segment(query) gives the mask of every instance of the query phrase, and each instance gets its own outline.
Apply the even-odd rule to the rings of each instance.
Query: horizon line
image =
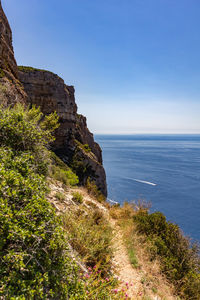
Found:
[[[200,131],[199,133],[97,133],[93,132],[94,135],[200,135]]]

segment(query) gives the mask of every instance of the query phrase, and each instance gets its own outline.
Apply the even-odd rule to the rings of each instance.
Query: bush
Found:
[[[90,178],[88,178],[86,184],[86,186],[88,193],[95,197],[98,202],[105,202],[106,198],[97,187],[95,184],[94,180],[93,182]]]
[[[38,150],[45,150],[44,146],[46,146],[55,139],[51,133],[58,127],[58,116],[54,113],[45,117],[41,122],[43,114],[41,113],[39,108],[34,107],[30,110],[26,109],[21,105],[17,105],[13,108],[4,109],[1,106],[0,113],[0,146],[10,147],[16,151],[32,151],[36,155]]]
[[[56,215],[55,211],[45,198],[47,189],[45,179],[48,162],[48,152],[45,147],[53,140],[52,134],[52,130],[57,127],[57,116],[54,114],[48,116],[41,122],[42,115],[38,109],[34,108],[29,111],[22,106],[18,105],[13,108],[1,109],[0,114],[0,279],[0,298],[7,299],[71,299],[76,299],[73,295],[80,294],[78,300],[82,298],[82,288],[78,281],[76,267],[69,256],[68,248],[64,238],[60,220]]]
[[[51,152],[51,161],[52,161],[50,169],[50,176],[66,185],[74,186],[78,185],[79,181],[78,176],[61,160],[55,153]]]
[[[59,201],[63,202],[65,199],[65,194],[61,193],[62,192],[57,192],[55,196]]]
[[[188,238],[184,237],[177,225],[170,222],[167,222],[165,217],[162,213],[158,212],[150,214],[146,211],[141,211],[133,217],[137,225],[138,232],[145,234],[150,242],[150,251],[152,259],[159,255],[162,263],[162,270],[175,285],[180,295],[185,297],[183,299],[199,299],[200,291],[200,259],[198,255],[198,247],[195,245],[190,245]]]
[[[76,186],[79,182],[79,180],[75,173],[69,168],[66,170],[67,169],[63,169],[58,166],[52,165],[51,167],[50,176],[56,180],[60,181],[67,186]]]
[[[91,149],[88,144],[84,144],[83,147],[83,149],[87,152],[91,152]]]
[[[77,192],[73,192],[72,195],[73,196],[72,200],[77,203],[79,204],[83,203],[83,195],[81,193]]]

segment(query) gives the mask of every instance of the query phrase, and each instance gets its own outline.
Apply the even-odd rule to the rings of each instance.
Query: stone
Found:
[[[59,121],[60,125],[55,134],[56,139],[52,147],[56,154],[65,162],[70,165],[74,165],[75,161],[78,163],[78,169],[80,181],[81,184],[85,184],[89,176],[106,197],[107,194],[107,190],[105,170],[102,165],[102,153],[101,149],[97,143],[95,143],[93,135],[88,129],[86,119],[85,117],[77,113],[77,106],[75,100],[75,91],[73,86],[69,86],[64,83],[64,80],[57,75],[51,72],[30,67],[19,67],[19,78],[24,87],[24,89],[28,96],[28,102],[30,106],[35,105],[40,106],[41,110],[45,115],[56,111],[59,117]]]
[[[14,55],[12,43],[12,32],[10,27],[6,16],[4,12],[0,0],[0,104],[8,105],[18,103],[16,102],[21,102],[25,103],[26,99],[26,95],[20,82],[18,76],[18,70]]]
[[[43,70],[35,69],[31,67],[18,67],[14,56],[14,52],[12,44],[12,32],[0,1],[0,104],[7,105],[13,105],[20,102],[26,105],[33,105],[40,106],[42,112],[46,115],[56,111],[59,117],[60,126],[55,133],[55,142],[51,146],[53,151],[66,163],[75,168],[79,176],[81,184],[85,184],[88,178],[94,181],[97,186],[106,197],[107,193],[106,177],[102,162],[102,154],[101,149],[97,143],[95,143],[93,135],[88,129],[86,119],[84,116],[77,114],[77,106],[75,100],[75,91],[73,86],[69,86],[65,84],[63,79],[51,72]]]

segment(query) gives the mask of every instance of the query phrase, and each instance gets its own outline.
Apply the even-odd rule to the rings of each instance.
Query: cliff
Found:
[[[107,193],[106,178],[104,169],[102,165],[102,157],[101,150],[98,144],[94,142],[93,134],[88,130],[85,117],[77,114],[77,106],[75,102],[74,92],[74,88],[65,84],[63,80],[55,74],[48,71],[40,70],[29,67],[22,67],[18,69],[14,55],[12,43],[12,32],[7,19],[3,11],[0,0],[0,102],[4,105],[12,105],[18,102],[33,105],[40,106],[43,113],[48,114],[55,111],[58,113],[60,126],[55,135],[56,140],[51,148],[61,157],[63,161],[72,166],[79,176],[81,184],[86,184],[88,178],[95,182],[97,186],[106,197]]]
[[[3,11],[2,6],[0,0],[0,103],[5,105],[14,103],[19,102],[26,102],[26,95],[20,82],[18,78],[18,70],[16,62],[14,57],[14,53],[12,43],[12,33],[7,19]]]
[[[61,157],[63,161],[72,166],[79,176],[81,184],[86,184],[87,178],[89,178],[96,183],[97,186],[106,197],[107,193],[106,178],[104,169],[102,165],[102,151],[98,144],[94,142],[93,134],[88,130],[85,116],[77,114],[77,106],[75,100],[75,91],[73,86],[69,86],[64,83],[63,79],[51,72],[32,68],[33,67],[19,67],[19,78],[23,85],[24,89],[28,96],[28,102],[31,106],[33,105],[40,106],[41,110],[45,115],[55,111],[58,113],[60,126],[55,133],[56,140],[52,146],[52,148],[57,155]]]

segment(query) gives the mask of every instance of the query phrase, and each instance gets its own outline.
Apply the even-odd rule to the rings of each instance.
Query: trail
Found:
[[[85,200],[91,202],[96,205],[96,207],[100,209],[111,226],[113,230],[113,237],[114,235],[113,244],[113,248],[114,252],[113,259],[114,274],[116,274],[120,284],[119,289],[125,289],[130,299],[135,300],[172,300],[177,299],[172,294],[167,284],[163,278],[157,279],[161,282],[162,288],[160,285],[159,295],[152,292],[152,284],[148,282],[143,282],[146,275],[148,275],[149,270],[145,268],[145,263],[141,264],[139,269],[134,268],[131,263],[129,257],[126,245],[125,246],[123,235],[123,231],[117,223],[117,221],[110,216],[109,211],[105,206],[98,202],[85,191],[85,189],[81,189]],[[154,276],[155,281],[158,270],[156,266],[152,262],[151,264],[152,273]]]
[[[111,219],[110,218],[110,223],[113,228],[115,237],[113,241],[114,255],[113,261],[119,280],[121,283],[121,288],[124,288],[124,286],[127,286],[127,293],[131,299],[137,299],[134,297],[141,296],[143,295],[142,291],[141,276],[136,269],[133,268],[130,262],[127,251],[126,247],[124,244],[123,239],[123,235],[119,226],[117,225],[115,220]]]
[[[138,257],[140,266],[139,268],[134,268],[130,262],[128,253],[127,248],[124,242],[123,231],[117,223],[117,221],[110,216],[109,209],[102,204],[95,200],[84,188],[71,189],[69,188],[66,192],[62,187],[62,185],[57,183],[55,184],[50,184],[51,192],[49,196],[49,200],[56,208],[58,213],[62,213],[67,209],[71,207],[75,208],[74,204],[72,200],[72,193],[76,190],[82,194],[84,198],[84,203],[86,207],[88,202],[93,203],[104,215],[106,219],[110,224],[113,230],[113,248],[114,252],[113,259],[113,272],[117,277],[120,282],[119,288],[125,290],[129,297],[129,299],[138,300],[175,300],[175,298],[170,291],[169,287],[166,283],[165,279],[161,278],[162,279],[157,282],[161,283],[159,290],[156,294],[152,292],[152,287],[151,283],[147,282],[145,284],[144,280],[145,276],[149,274],[149,270],[145,264],[145,260],[142,256],[137,253],[140,257]],[[58,201],[55,197],[56,192],[63,192],[66,196],[66,200],[63,202]],[[157,280],[157,269],[154,273],[154,263],[150,263],[151,273],[152,277]]]

